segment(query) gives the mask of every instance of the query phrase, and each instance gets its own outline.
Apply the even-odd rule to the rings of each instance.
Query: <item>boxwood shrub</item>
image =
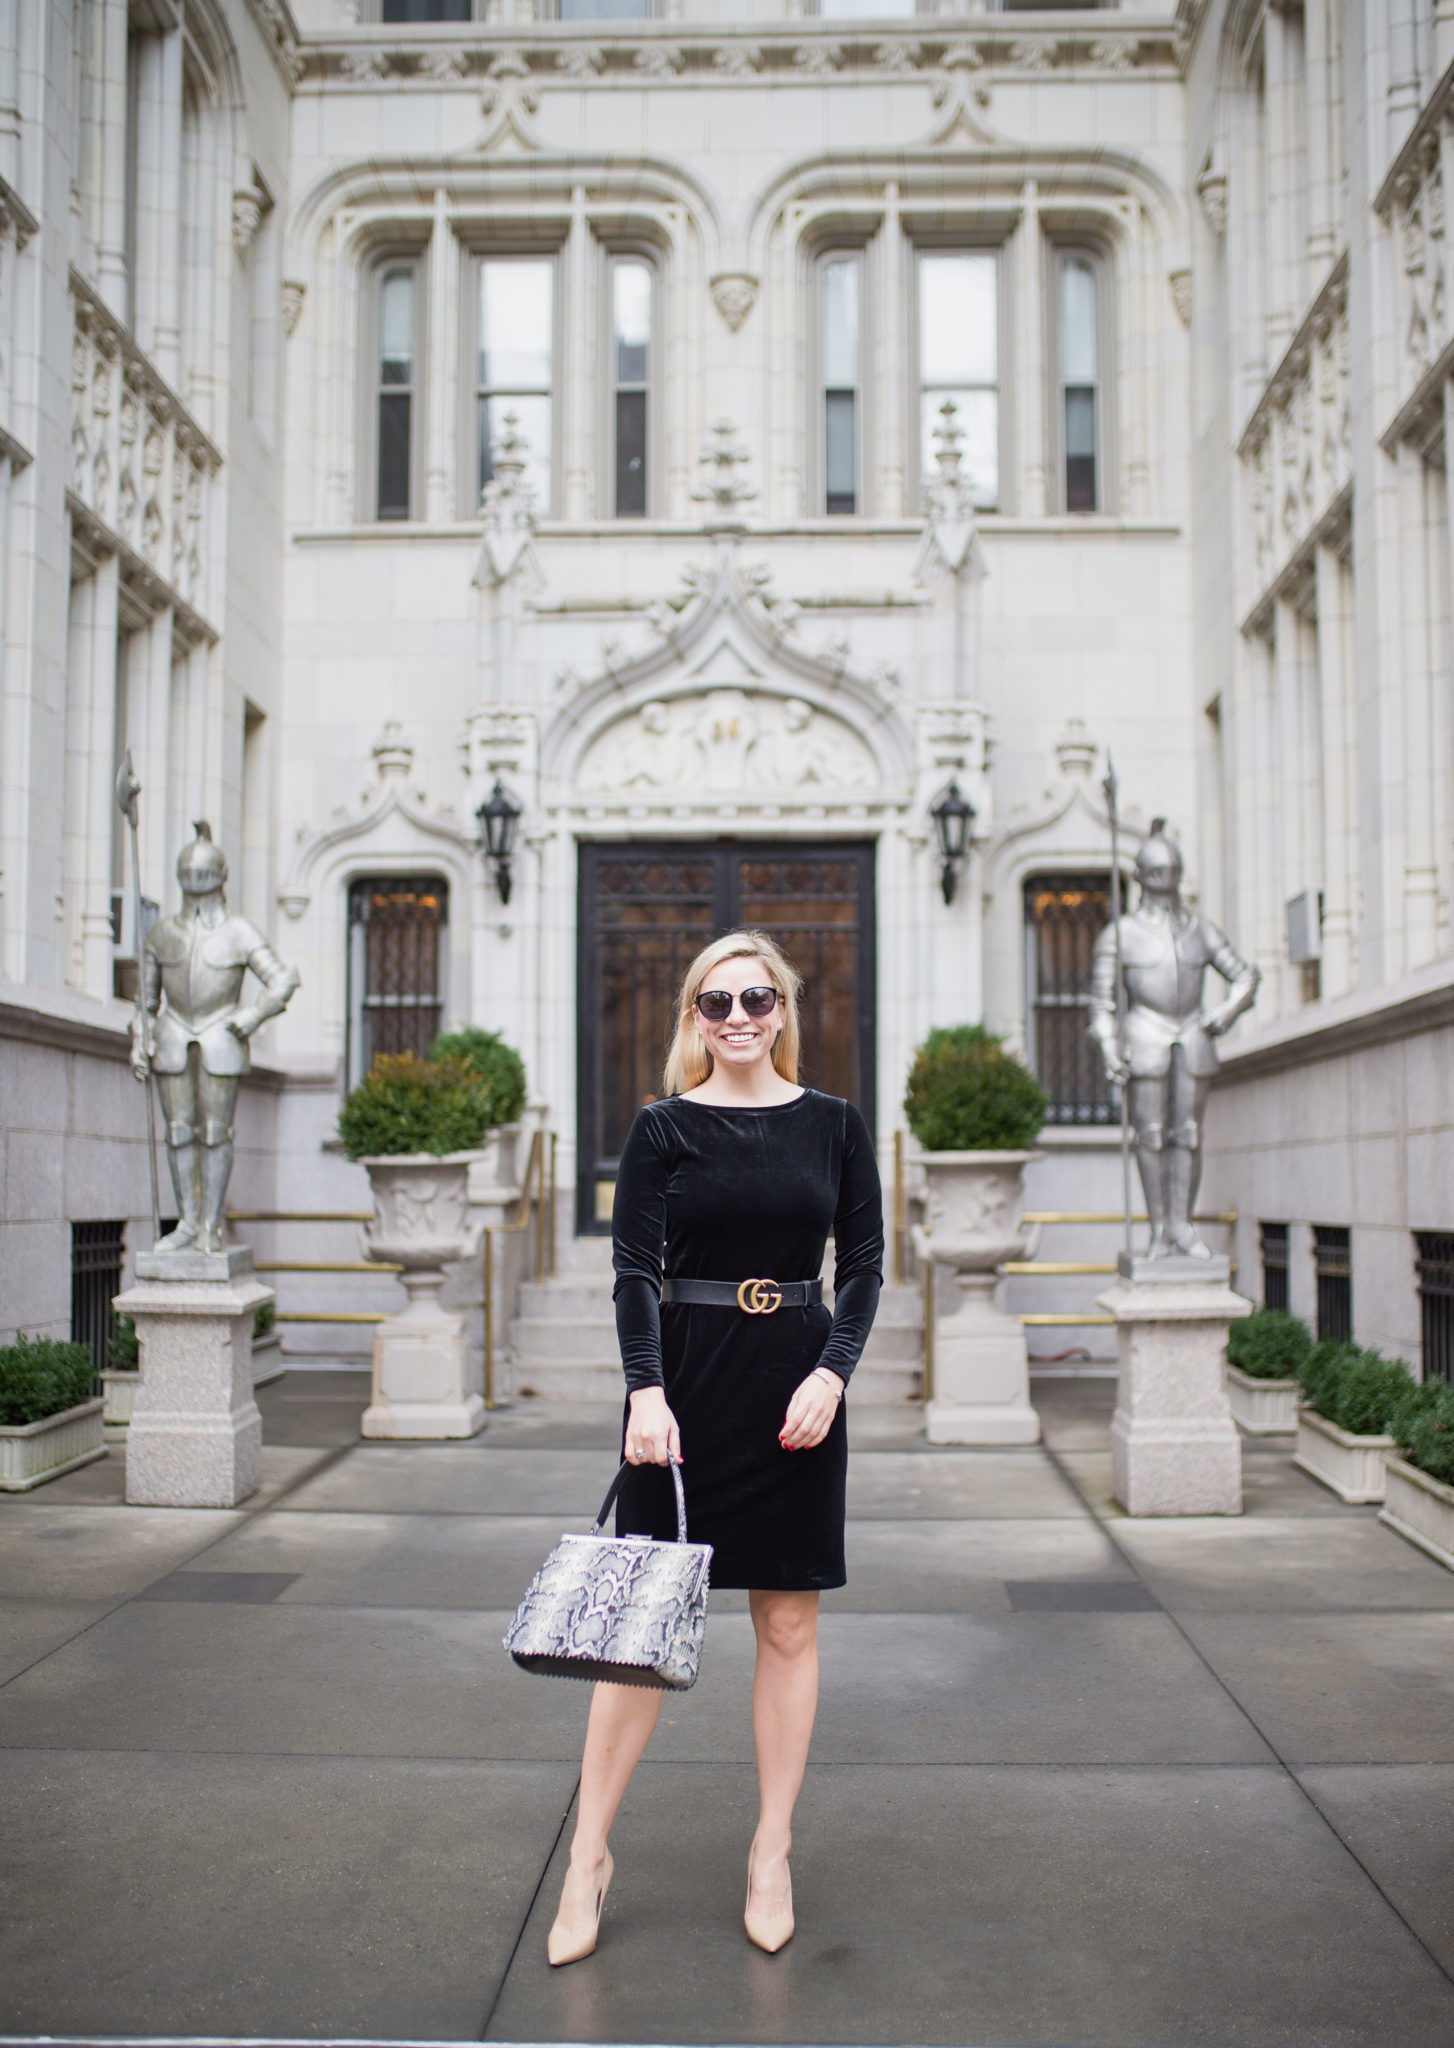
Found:
[[[915,1055],[904,1102],[909,1128],[926,1151],[1026,1150],[1032,1147],[1043,1124],[1049,1098],[1023,1063],[1004,1048],[1004,1041],[980,1024],[933,1029]]]
[[[14,1343],[0,1348],[0,1425],[15,1426],[37,1422],[62,1412],[90,1398],[95,1370],[91,1352],[80,1344],[48,1338],[32,1338],[21,1332]]]
[[[1230,1327],[1227,1344],[1228,1362],[1249,1376],[1274,1380],[1297,1378],[1314,1346],[1313,1334],[1303,1320],[1283,1310],[1261,1310],[1236,1320]]]
[[[498,1034],[474,1026],[437,1037],[428,1051],[430,1060],[459,1058],[472,1068],[490,1098],[490,1121],[493,1126],[516,1121],[526,1102],[526,1072],[521,1055]]]
[[[1351,1343],[1336,1344],[1325,1342],[1314,1346],[1298,1376],[1305,1401],[1325,1420],[1355,1435],[1391,1435],[1401,1414],[1419,1391],[1403,1362],[1385,1358],[1377,1352]]]
[[[373,1155],[443,1154],[480,1148],[493,1123],[491,1091],[468,1062],[453,1056],[430,1061],[408,1053],[378,1056],[366,1077],[348,1094],[338,1120],[338,1131],[348,1157],[355,1159]]]
[[[1395,1436],[1400,1454],[1409,1462],[1436,1480],[1454,1487],[1454,1386],[1442,1380],[1429,1380],[1417,1386],[1396,1417],[1391,1432]]]
[[[120,1371],[135,1371],[139,1369],[139,1342],[134,1319],[127,1315],[119,1315],[115,1319],[106,1349],[109,1369]]]

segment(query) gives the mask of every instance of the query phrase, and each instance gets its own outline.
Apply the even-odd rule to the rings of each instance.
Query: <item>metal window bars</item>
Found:
[[[1353,1328],[1352,1307],[1351,1234],[1348,1226],[1314,1226],[1313,1230],[1316,1289],[1316,1319],[1318,1340],[1344,1342],[1351,1339]]]
[[[1263,1221],[1258,1224],[1263,1280],[1263,1308],[1269,1310],[1287,1311],[1289,1307],[1289,1226],[1287,1222]]]
[[[125,1225],[122,1220],[72,1222],[71,1231],[71,1339],[89,1349],[94,1365],[97,1392],[101,1392],[99,1376],[108,1364],[108,1346],[116,1324],[111,1302],[121,1289]]]
[[[1416,1265],[1420,1303],[1423,1377],[1454,1381],[1454,1232],[1415,1231]]]

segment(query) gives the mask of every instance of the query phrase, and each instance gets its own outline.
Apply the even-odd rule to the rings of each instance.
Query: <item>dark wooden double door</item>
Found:
[[[857,841],[801,844],[651,842],[623,845],[584,844],[580,852],[578,1011],[578,1229],[584,1233],[608,1230],[616,1169],[626,1134],[638,1107],[657,1098],[673,1023],[676,992],[691,958],[712,938],[743,925],[771,933],[803,976],[801,1080],[854,1101],[873,1127],[875,1062],[874,847]]]

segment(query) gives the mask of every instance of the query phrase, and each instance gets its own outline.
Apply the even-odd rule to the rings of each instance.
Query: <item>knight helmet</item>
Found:
[[[1153,871],[1168,869],[1172,871],[1174,888],[1179,886],[1183,871],[1183,859],[1180,849],[1167,835],[1165,817],[1156,817],[1152,821],[1149,833],[1143,842],[1136,859],[1135,870],[1137,881],[1144,887]]]
[[[210,824],[205,820],[194,821],[195,839],[179,853],[176,870],[178,880],[185,892],[196,895],[222,888],[229,874],[225,855],[212,839]]]

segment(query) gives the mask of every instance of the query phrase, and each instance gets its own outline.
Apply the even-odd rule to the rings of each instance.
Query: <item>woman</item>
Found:
[[[755,1945],[774,1954],[794,1932],[788,1858],[791,1820],[806,1764],[818,1691],[816,1628],[820,1589],[845,1584],[843,1544],[847,1438],[842,1395],[872,1326],[883,1274],[881,1194],[871,1138],[860,1114],[845,1101],[797,1086],[799,977],[772,940],[760,932],[735,932],[701,951],[684,978],[663,1098],[636,1115],[622,1155],[613,1210],[616,1319],[628,1390],[623,1456],[632,1465],[619,1498],[617,1534],[675,1535],[670,1475],[669,1460],[683,1465],[691,1540],[713,1544],[712,1584],[748,1589],[757,1647],[753,1710],[761,1809],[749,1860],[745,1927]],[[612,1866],[606,1839],[619,1804],[656,1721],[661,1692],[603,1683],[593,1693],[570,1865],[547,1954],[559,1966],[592,1953]],[[821,1303],[821,1268],[828,1234],[837,1248],[833,1315]]]

